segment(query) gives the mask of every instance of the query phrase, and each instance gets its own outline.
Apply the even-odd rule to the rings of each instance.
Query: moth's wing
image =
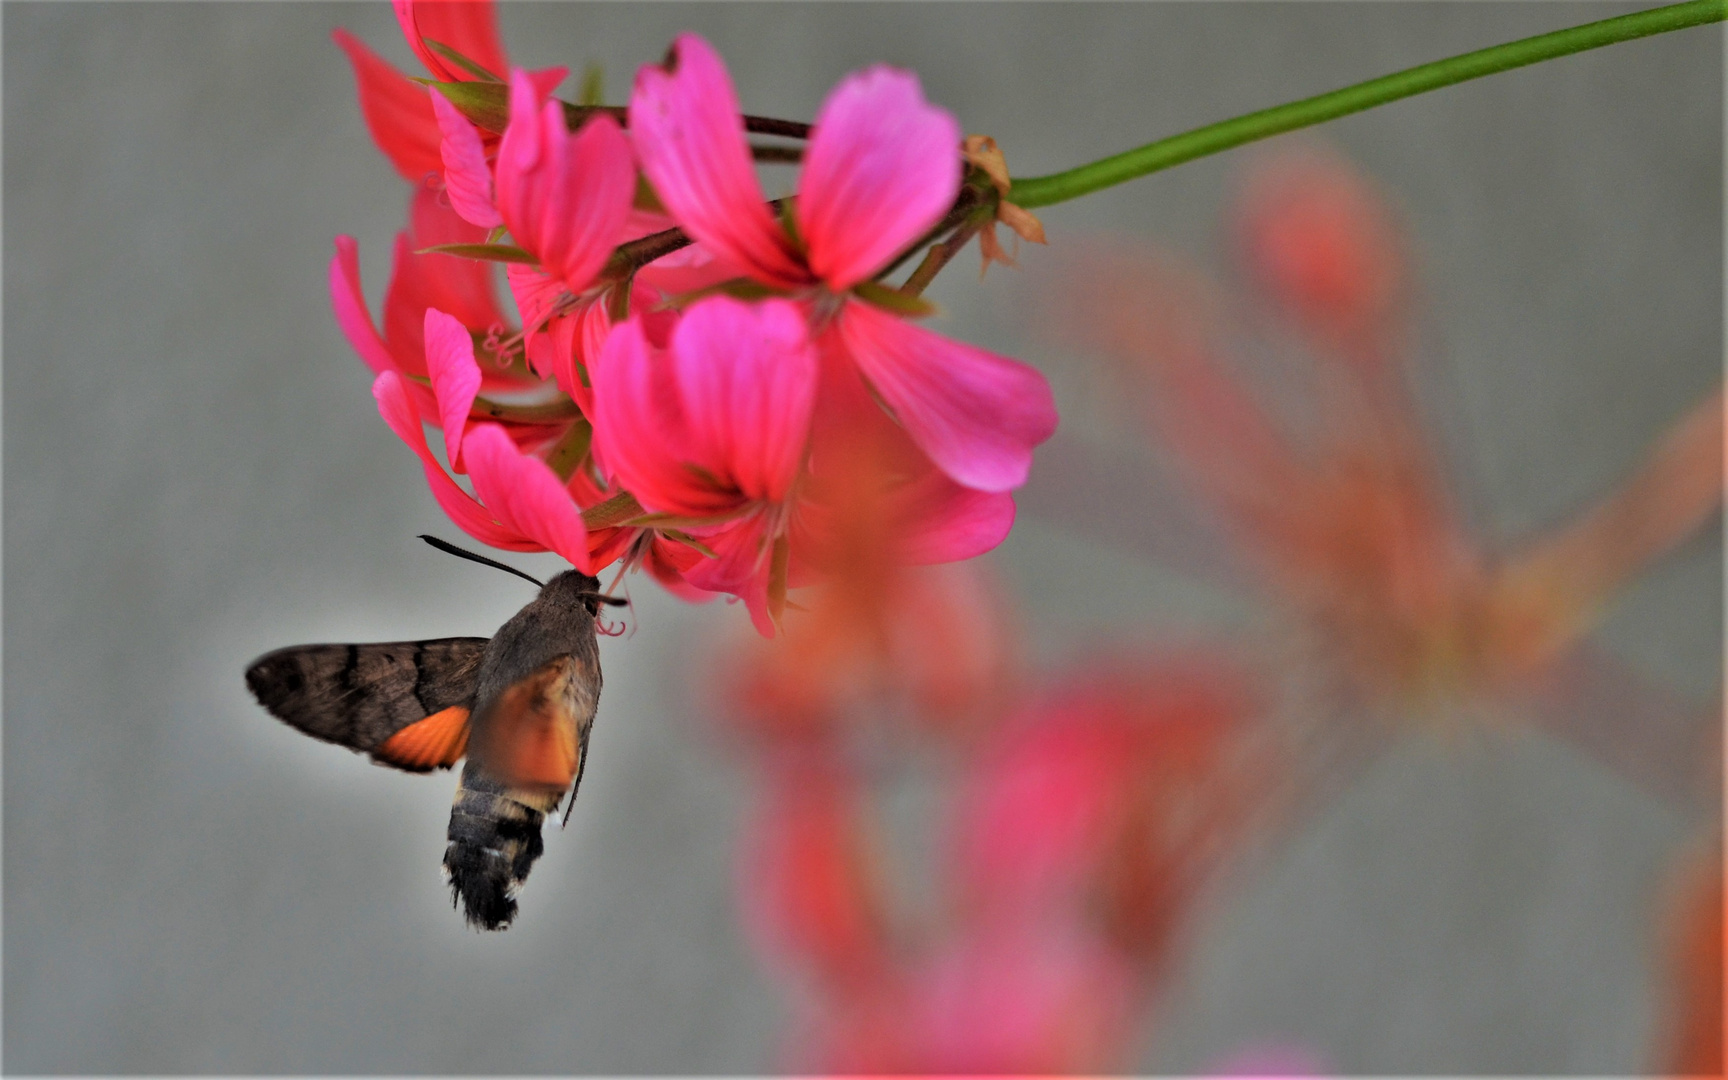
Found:
[[[503,690],[475,722],[473,756],[488,774],[510,787],[561,793],[579,781],[600,691],[597,663],[576,655],[560,655]]]
[[[488,640],[484,638],[451,638],[425,641],[351,645],[309,645],[281,649],[261,657],[247,669],[246,680],[255,697],[270,713],[310,736],[369,754],[379,762],[419,773],[454,764],[465,752],[470,708],[481,659]]]

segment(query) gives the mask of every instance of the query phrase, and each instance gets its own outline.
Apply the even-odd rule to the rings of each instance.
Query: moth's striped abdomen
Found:
[[[544,851],[541,830],[545,817],[559,802],[562,794],[510,787],[490,777],[471,760],[465,765],[455,796],[447,836],[449,842],[444,859],[454,899],[472,925],[489,930],[501,929],[513,919],[518,908],[512,894]]]

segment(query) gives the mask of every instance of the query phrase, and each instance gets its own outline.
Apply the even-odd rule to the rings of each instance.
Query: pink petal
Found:
[[[363,361],[376,373],[395,370],[397,366],[377,331],[369,313],[361,287],[356,240],[348,235],[335,238],[337,253],[330,263],[328,278],[333,312],[340,328]]]
[[[440,135],[424,87],[412,82],[345,30],[336,29],[332,37],[347,55],[355,74],[361,110],[369,131],[377,145],[404,178],[414,183],[441,167],[439,152]]]
[[[568,76],[569,68],[565,66],[555,66],[550,68],[531,70],[526,73],[538,99],[552,95],[556,89]]]
[[[686,466],[683,417],[667,358],[649,345],[639,316],[615,327],[607,339],[600,362],[589,372],[593,385],[594,450],[601,465],[652,512],[702,516],[730,509],[736,502]]]
[[[373,385],[373,393],[385,422],[420,457],[428,483],[437,502],[451,520],[471,536],[487,545],[508,550],[525,551],[546,550],[546,546],[529,539],[513,529],[498,524],[486,510],[448,476],[432,454],[426,443],[419,414],[409,394],[407,381],[394,371],[379,374]]]
[[[718,295],[691,306],[673,332],[674,371],[685,424],[688,451],[694,463],[730,483],[747,498],[779,503],[787,497],[808,443],[818,371],[802,311],[789,301],[769,300],[755,305]]]
[[[1054,1074],[1097,1071],[1120,1059],[1135,1004],[1135,971],[1123,954],[1084,930],[1054,922],[970,929],[970,935],[934,954],[918,980],[917,1001],[910,1009],[924,1067],[936,1073]]]
[[[684,33],[674,42],[669,69],[645,64],[638,73],[627,116],[644,172],[664,205],[692,237],[755,279],[785,288],[808,282],[809,277],[767,207],[754,170],[733,85],[718,54],[699,36]]]
[[[484,237],[484,230],[462,220],[442,201],[440,191],[420,184],[413,199],[409,231],[397,235],[393,273],[386,295],[383,316],[384,335],[397,369],[411,375],[424,375],[424,311],[432,306],[451,315],[475,332],[505,331],[507,325],[495,299],[490,264],[442,255],[414,255],[416,249],[443,243],[476,242]],[[518,371],[502,370],[489,363],[483,367],[483,386],[488,389],[515,390],[534,381]]]
[[[737,886],[744,923],[764,952],[816,974],[824,987],[858,986],[881,973],[890,952],[881,915],[880,883],[855,783],[837,768],[808,765],[767,771],[767,786],[739,854]]]
[[[574,326],[569,350],[570,362],[567,368],[559,372],[559,384],[585,414],[591,414],[593,402],[592,371],[602,354],[613,325],[605,304],[597,301],[581,309],[573,316]]]
[[[555,552],[586,573],[590,567],[585,528],[579,511],[558,476],[539,458],[521,454],[500,425],[488,423],[473,424],[463,443],[473,484],[484,505],[504,526],[530,538],[541,547]]]
[[[433,254],[414,257],[423,306],[410,312],[409,324],[418,329],[425,306],[437,306],[472,329],[482,329],[506,322],[496,298],[491,265],[478,261]],[[485,240],[486,229],[462,220],[432,185],[418,185],[411,203],[408,236],[413,250],[450,243],[476,243]],[[395,339],[387,319],[386,339]]]
[[[706,591],[735,595],[746,604],[754,626],[763,637],[775,637],[775,626],[768,609],[768,580],[771,567],[770,542],[762,515],[754,514],[710,533],[701,534],[700,539],[717,557],[700,559],[684,570],[684,578],[691,585]]]
[[[494,75],[506,71],[506,59],[497,31],[493,4],[488,0],[393,0],[393,7],[405,38],[430,73],[442,81],[474,81],[479,77],[432,52],[424,43],[424,38],[429,38],[454,50]]]
[[[954,562],[969,559],[994,549],[1007,537],[1015,520],[1016,507],[1012,496],[1005,492],[986,492],[962,487],[944,475],[933,471],[921,480],[907,485],[889,498],[902,529],[898,537],[898,555],[909,566]]]
[[[1030,366],[933,333],[863,302],[849,302],[837,322],[843,347],[913,440],[944,472],[963,485],[983,491],[1006,491],[1024,484],[1030,467],[1032,448],[1055,432],[1057,416],[1051,391],[1043,376]]]
[[[481,374],[474,357],[473,341],[468,331],[456,319],[434,308],[425,311],[424,330],[427,370],[437,399],[448,459],[453,471],[465,471],[461,456],[464,433],[473,404],[481,386]]]
[[[688,603],[706,603],[714,600],[717,594],[696,587],[685,580],[683,574],[705,556],[687,545],[656,537],[652,542],[641,566],[665,589]]]
[[[592,117],[575,136],[565,130],[562,105],[556,100],[538,104],[539,96],[525,72],[512,74],[509,125],[500,145],[496,172],[497,206],[517,243],[531,253],[573,292],[585,291],[608,258],[621,234],[634,197],[635,175],[629,143],[611,116]]]
[[[442,134],[441,151],[447,193],[453,208],[466,221],[487,229],[502,225],[502,218],[493,204],[491,175],[486,163],[484,147],[478,131],[440,92],[430,94],[435,116]]]
[[[934,225],[953,204],[960,183],[960,129],[952,115],[926,103],[915,74],[877,65],[848,77],[830,94],[817,115],[800,182],[797,205],[798,225],[808,246],[810,269],[834,290],[843,290],[869,277]]]

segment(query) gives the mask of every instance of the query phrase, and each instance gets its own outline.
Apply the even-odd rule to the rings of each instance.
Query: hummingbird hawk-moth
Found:
[[[270,713],[306,734],[367,754],[377,763],[416,773],[450,767],[466,756],[452,807],[444,863],[453,895],[471,925],[494,931],[506,927],[518,911],[513,894],[543,851],[541,824],[568,792],[572,805],[582,776],[601,687],[596,625],[600,605],[625,602],[600,593],[597,578],[569,569],[543,584],[539,595],[502,626],[493,638],[465,637],[406,642],[293,646],[269,653],[248,666],[245,679],[254,696]],[[537,581],[520,571],[428,537],[422,537],[443,550]]]

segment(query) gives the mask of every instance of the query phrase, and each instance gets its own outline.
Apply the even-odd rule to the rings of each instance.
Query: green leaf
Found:
[[[443,254],[483,261],[490,261],[531,265],[538,265],[538,259],[519,247],[502,244],[443,244],[417,250],[414,254]]]
[[[431,88],[443,94],[468,120],[484,130],[496,133],[504,133],[509,121],[508,87],[502,83],[486,82],[427,82]]]
[[[503,83],[501,78],[447,45],[429,38],[422,37],[422,41],[431,51],[454,63],[476,77],[489,82]]]
[[[875,282],[866,281],[854,286],[852,291],[863,300],[893,313],[913,318],[925,317],[934,313],[938,309],[931,302],[920,297],[904,293],[897,289]]]

